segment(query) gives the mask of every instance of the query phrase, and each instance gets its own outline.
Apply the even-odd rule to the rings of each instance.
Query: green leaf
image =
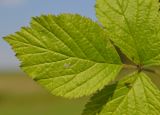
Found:
[[[102,24],[106,30],[106,31],[110,37],[114,42],[122,51],[124,53],[133,61],[137,64],[146,65],[160,65],[160,26],[159,9],[159,5],[158,0],[97,0],[96,5],[96,13],[99,20]]]
[[[104,88],[100,91],[99,91],[91,97],[89,102],[85,105],[85,108],[82,114],[83,115],[96,115],[100,112],[101,112],[102,109],[104,105],[106,105],[107,102],[114,93],[115,89],[116,91],[117,83],[114,84],[110,85],[109,85]]]
[[[137,73],[130,76],[125,77],[123,80],[115,84],[108,86],[106,86],[103,90],[96,94],[92,97],[90,102],[86,105],[86,108],[83,114],[84,115],[159,115],[160,113],[160,93],[159,89],[155,86],[147,75],[143,73]]]
[[[66,14],[62,14],[57,16],[51,15],[45,15],[38,17],[33,18],[31,22],[31,27],[23,27],[20,32],[17,32],[4,38],[9,42],[15,52],[22,63],[21,67],[24,71],[36,81],[49,90],[53,94],[58,96],[62,96],[66,97],[73,98],[89,95],[103,88],[107,84],[113,80],[119,72],[121,68],[121,64],[119,56],[107,37],[107,35],[103,29],[96,23],[87,18],[78,15]]]

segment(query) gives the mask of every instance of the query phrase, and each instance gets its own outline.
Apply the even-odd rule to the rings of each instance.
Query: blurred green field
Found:
[[[87,98],[84,98],[76,100],[69,100],[58,97],[55,97],[51,95],[32,80],[28,77],[27,77],[22,74],[0,74],[0,115],[80,115],[86,102],[87,102]]]

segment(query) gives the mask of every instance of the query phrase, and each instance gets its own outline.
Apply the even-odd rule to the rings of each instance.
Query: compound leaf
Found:
[[[39,17],[35,17],[31,22],[31,27],[23,27],[20,32],[17,32],[4,38],[9,42],[15,52],[22,63],[21,66],[24,71],[36,81],[49,90],[53,94],[58,96],[62,96],[70,98],[74,98],[92,94],[98,90],[102,89],[105,85],[114,80],[116,76],[119,72],[121,68],[121,62],[119,57],[116,51],[113,46],[110,42],[104,30],[96,23],[87,18],[78,15],[66,14],[62,14],[57,16],[51,15],[43,15]]]
[[[83,115],[159,115],[160,113],[160,93],[159,89],[155,86],[147,75],[143,73],[137,73],[130,76],[125,77],[122,81],[119,81],[119,82],[109,86],[106,86],[104,89],[93,96],[90,101],[86,106],[86,108],[83,113]]]
[[[159,9],[159,5],[158,0],[97,0],[96,5],[96,10],[97,16],[99,20],[102,24],[106,30],[106,31],[110,37],[114,42],[122,51],[124,53],[133,61],[137,64],[146,65],[160,65],[160,26]]]

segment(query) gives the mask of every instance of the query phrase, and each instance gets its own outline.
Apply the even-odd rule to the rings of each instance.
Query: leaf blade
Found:
[[[75,98],[83,96],[89,95],[101,89],[108,83],[115,79],[116,75],[118,74],[122,67],[120,59],[116,51],[110,42],[102,28],[99,27],[99,25],[87,18],[78,15],[66,14],[62,14],[58,16],[51,15],[36,17],[31,21],[31,27],[23,27],[20,32],[18,32],[15,34],[5,37],[5,40],[10,44],[20,60],[22,62],[21,67],[24,71],[36,81],[51,92],[53,94],[58,96],[62,96],[70,98]]]
[[[160,64],[159,60],[160,60],[159,56],[160,50],[159,43],[160,39],[159,32],[159,17],[158,8],[159,10],[158,0],[107,0],[97,0],[96,5],[96,11],[97,17],[106,29],[107,33],[110,35],[110,39],[112,39],[115,43],[131,60],[137,64],[146,65],[158,65]]]
[[[128,115],[129,114],[134,115],[138,114],[143,115],[149,114],[154,115],[158,115],[160,112],[160,94],[159,89],[155,86],[147,75],[143,73],[137,73],[127,77],[118,83],[107,87],[100,92],[100,94],[97,93],[96,95],[91,98],[93,100],[87,104],[86,109],[83,115],[106,115],[120,115],[124,114]],[[98,110],[95,108],[97,104],[98,106],[99,104],[99,110],[94,112],[91,114],[90,114],[91,110]],[[114,87],[115,90],[108,90],[108,87]],[[105,97],[107,99],[106,103],[107,104],[101,103],[105,101]],[[98,103],[95,102],[99,99]],[[111,92],[113,93],[108,93]]]

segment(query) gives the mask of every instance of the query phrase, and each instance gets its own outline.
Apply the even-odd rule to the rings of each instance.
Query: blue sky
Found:
[[[94,8],[95,0],[0,0],[0,71],[6,70],[10,70],[10,69],[19,71],[19,63],[17,59],[15,57],[13,52],[10,48],[9,45],[2,40],[2,37],[15,32],[19,30],[21,26],[26,26],[29,24],[30,18],[34,16],[38,16],[42,14],[49,14],[47,13],[57,14],[66,12],[73,13],[77,13],[91,18],[94,20],[96,20]]]

